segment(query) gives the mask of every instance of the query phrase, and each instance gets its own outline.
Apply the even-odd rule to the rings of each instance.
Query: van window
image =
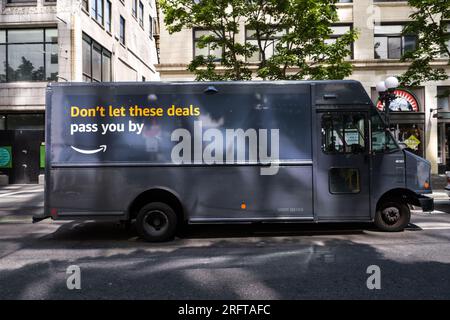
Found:
[[[322,116],[322,152],[329,154],[357,154],[366,152],[365,139],[365,116],[361,113],[348,113],[344,114],[340,113],[327,113]]]
[[[378,112],[374,110],[371,116],[371,124],[372,138],[371,136],[372,144],[372,151],[377,153],[390,152],[400,149],[389,131],[386,130],[386,126]]]
[[[334,194],[347,193],[360,193],[360,177],[359,170],[355,168],[331,168],[329,172],[329,189],[330,193]]]

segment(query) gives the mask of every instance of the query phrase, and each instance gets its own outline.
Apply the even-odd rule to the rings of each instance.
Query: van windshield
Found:
[[[399,149],[399,147],[392,135],[386,128],[386,124],[385,124],[377,110],[373,110],[371,116],[372,146],[372,150],[377,153],[390,152],[394,151]]]

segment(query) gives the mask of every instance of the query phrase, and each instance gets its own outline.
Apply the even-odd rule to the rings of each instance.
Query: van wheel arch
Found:
[[[416,194],[412,191],[408,189],[400,188],[396,188],[398,189],[393,189],[388,191],[382,195],[378,201],[376,206],[376,210],[379,210],[381,206],[382,205],[387,202],[395,201],[399,201],[404,204],[409,205],[419,206],[421,205],[418,199]]]
[[[175,193],[165,189],[159,188],[154,188],[145,191],[141,193],[133,200],[129,206],[128,213],[128,218],[130,221],[136,218],[139,212],[139,210],[149,203],[156,202],[164,203],[171,207],[175,213],[179,222],[181,223],[185,221],[184,210],[181,202],[178,197]]]

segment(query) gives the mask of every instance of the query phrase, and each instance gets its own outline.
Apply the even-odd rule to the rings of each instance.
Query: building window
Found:
[[[96,21],[102,25],[103,25],[103,0],[91,0],[91,15]]]
[[[29,3],[37,3],[37,0],[7,0],[7,3],[10,4],[14,4]]]
[[[374,53],[375,59],[400,59],[406,52],[416,50],[417,38],[415,35],[402,35],[403,25],[380,25],[375,27],[375,40]]]
[[[58,43],[57,29],[50,28],[40,29],[14,29],[0,30],[0,82],[29,81],[57,81],[58,69]]]
[[[6,31],[4,30],[0,30],[0,82],[5,82],[7,81],[6,72],[7,69],[6,64]]]
[[[111,2],[108,0],[106,0],[105,15],[105,27],[108,32],[111,32]]]
[[[149,35],[151,39],[153,36],[153,19],[150,15],[149,18]]]
[[[273,56],[276,52],[276,45],[279,43],[280,39],[287,31],[283,30],[277,32],[273,35],[269,37],[262,39],[261,44],[263,48],[265,54],[266,60]],[[246,42],[252,45],[258,46],[258,41],[256,38],[256,34],[255,30],[250,29],[246,29]],[[259,49],[250,57],[246,60],[249,62],[260,62],[262,59],[262,54]]]
[[[25,113],[21,114],[6,114],[5,125],[6,130],[25,130],[29,129],[36,130],[44,130],[45,126],[44,113]]]
[[[121,44],[125,45],[126,41],[126,27],[125,20],[121,15],[120,17],[120,31],[119,35],[120,41]]]
[[[437,90],[437,106],[440,110],[442,112],[450,112],[450,87],[438,87]]]
[[[137,17],[137,1],[139,0],[132,0],[132,15],[135,17]]]
[[[449,52],[450,50],[450,23],[446,23],[446,36],[448,39],[446,42],[446,46],[448,50]],[[445,58],[449,58],[449,57],[447,53],[443,52],[442,56],[440,57]]]
[[[89,11],[89,0],[82,0],[82,8],[87,11]]]
[[[212,56],[214,57],[214,61],[220,61],[223,53],[223,48],[219,46],[215,46],[212,44],[207,44],[206,47],[200,48],[198,44],[200,39],[205,36],[214,36],[214,33],[212,31],[200,29],[195,29],[193,30],[194,34],[194,56],[198,56],[202,55],[206,57],[208,56]]]
[[[345,25],[341,24],[337,25],[334,25],[330,27],[333,32],[329,39],[326,39],[325,42],[327,44],[335,44],[338,38],[339,38],[345,34],[353,29],[353,25],[349,24]],[[352,45],[348,48],[351,52],[351,57],[349,58],[353,58],[353,45]]]
[[[83,81],[90,82],[111,81],[111,53],[95,41],[85,34],[83,34],[82,52],[83,64]]]
[[[139,23],[142,28],[144,25],[144,6],[142,2],[139,2]]]

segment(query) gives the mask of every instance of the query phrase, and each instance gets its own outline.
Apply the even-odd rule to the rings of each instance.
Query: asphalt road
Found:
[[[450,298],[450,202],[443,198],[432,214],[414,213],[412,219],[413,224],[406,232],[388,234],[375,231],[368,225],[317,226],[312,225],[208,226],[189,228],[181,237],[170,243],[156,244],[145,243],[137,238],[133,229],[126,229],[111,223],[44,221],[34,225],[30,223],[29,214],[42,209],[42,188],[38,186],[0,188],[0,299],[260,299],[298,299],[309,298],[401,299]],[[81,290],[68,290],[66,269],[71,265],[78,265],[81,271]],[[366,283],[368,277],[367,268],[372,265],[379,266],[381,275],[381,290],[368,290]]]

